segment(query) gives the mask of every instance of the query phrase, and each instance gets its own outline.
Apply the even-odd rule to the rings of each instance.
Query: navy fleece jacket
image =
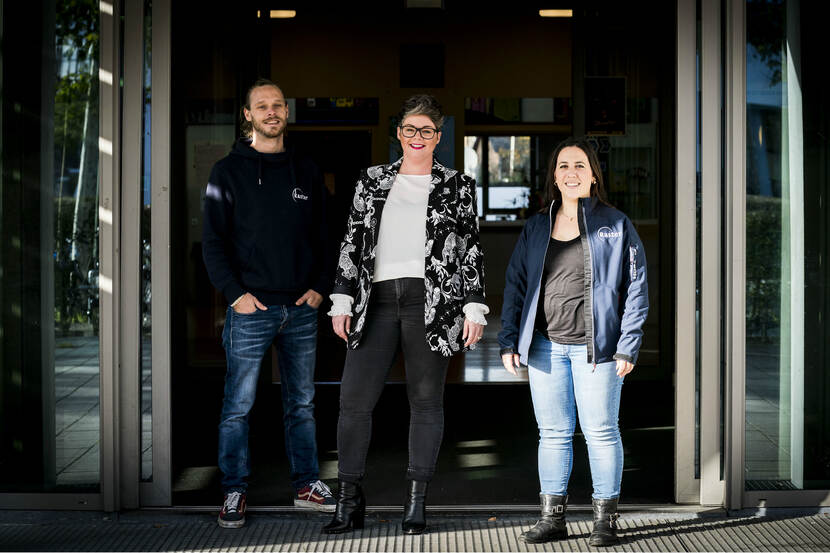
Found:
[[[583,247],[585,292],[584,296],[586,340],[588,345],[587,358],[589,363],[602,363],[620,359],[636,364],[643,335],[643,327],[649,308],[645,251],[641,241],[631,221],[621,212],[592,198],[580,198],[577,216]],[[507,269],[501,320],[502,328],[498,335],[501,354],[518,353],[522,364],[527,364],[534,330],[545,258],[552,230],[558,203],[553,203],[546,212],[535,215],[527,221],[517,243]]]

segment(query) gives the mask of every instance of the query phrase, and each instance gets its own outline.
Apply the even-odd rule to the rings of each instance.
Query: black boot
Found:
[[[596,546],[607,546],[619,544],[619,539],[617,535],[617,523],[618,515],[617,510],[618,498],[611,499],[596,499],[592,500],[593,512],[593,529],[589,538],[589,545]]]
[[[540,494],[540,501],[542,518],[529,530],[520,534],[520,539],[526,543],[537,544],[562,539],[566,539],[568,535],[565,517],[565,513],[568,495],[556,495]]]
[[[408,494],[404,506],[404,510],[402,524],[402,529],[405,534],[420,534],[424,532],[426,528],[425,502],[428,485],[428,481],[408,480]]]
[[[331,522],[323,527],[322,532],[326,534],[337,534],[347,532],[353,529],[362,529],[364,525],[365,507],[365,499],[361,487],[359,483],[340,480],[337,498],[337,503],[334,516]]]

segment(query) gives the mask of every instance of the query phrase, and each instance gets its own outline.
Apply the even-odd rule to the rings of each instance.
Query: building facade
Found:
[[[551,14],[542,3],[522,3],[491,14],[473,2],[405,2],[369,9],[322,1],[284,11],[258,6],[139,0],[71,2],[47,0],[31,5],[2,1],[0,261],[0,507],[116,510],[150,506],[213,504],[217,501],[215,443],[224,360],[219,339],[225,306],[206,278],[200,255],[201,201],[211,165],[226,153],[239,131],[239,111],[245,92],[258,76],[280,82],[292,108],[288,139],[314,154],[332,196],[332,227],[342,225],[358,169],[397,157],[390,130],[402,99],[422,89],[437,95],[449,116],[438,156],[476,178],[492,320],[482,349],[453,360],[448,381],[448,431],[438,471],[471,482],[511,482],[448,502],[439,494],[438,504],[523,506],[535,503],[535,431],[523,379],[504,374],[495,345],[504,269],[524,219],[540,206],[549,152],[568,135],[587,135],[599,151],[610,200],[631,217],[643,239],[649,262],[650,312],[639,366],[626,381],[621,419],[626,455],[623,502],[640,505],[676,503],[730,508],[830,506],[830,298],[829,293],[830,92],[825,84],[817,7],[800,0],[687,0],[626,3],[587,0]],[[321,315],[317,414],[324,478],[337,473],[332,447],[342,350]],[[279,455],[269,428],[278,411],[279,368],[266,358],[251,439],[266,474]],[[279,485],[260,477],[260,504],[281,506]],[[378,433],[377,473],[394,457],[394,440]],[[492,421],[493,401],[518,415],[506,428]],[[377,408],[390,420],[401,415],[392,403]],[[575,497],[588,480],[575,467]],[[398,366],[389,380],[403,379]]]

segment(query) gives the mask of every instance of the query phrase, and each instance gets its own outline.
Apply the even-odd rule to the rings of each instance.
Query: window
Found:
[[[823,53],[824,31],[803,2],[747,0],[746,53],[746,273],[745,490],[774,490],[829,489],[830,480],[830,380],[827,376],[830,327],[827,322],[830,275],[825,261],[830,251],[827,200],[829,189],[827,173],[828,162],[826,92],[818,62]]]
[[[39,3],[34,18],[23,2],[2,2],[3,49],[0,53],[0,102],[3,108],[0,123],[0,226],[3,238],[0,253],[0,422],[0,457],[3,465],[0,492],[98,492],[100,479],[99,228],[107,224],[99,219],[99,51],[100,23],[98,2],[55,0]],[[20,130],[29,129],[24,141]]]
[[[466,174],[476,180],[477,186],[478,216],[486,220],[513,220],[526,218],[540,208],[544,200],[544,192],[547,167],[547,158],[555,145],[562,137],[546,135],[532,136],[498,136],[474,135],[464,137],[464,169]]]

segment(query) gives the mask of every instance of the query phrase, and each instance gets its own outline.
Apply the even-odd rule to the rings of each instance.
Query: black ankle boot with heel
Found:
[[[340,480],[337,496],[337,502],[334,516],[331,522],[323,527],[322,532],[326,534],[336,534],[348,532],[354,529],[362,529],[364,525],[365,509],[365,500],[360,483],[352,482]]]
[[[589,545],[596,546],[609,546],[618,544],[620,540],[617,535],[617,523],[618,515],[617,510],[618,502],[618,498],[611,499],[596,499],[592,500],[593,514],[593,529],[589,538]]]
[[[428,487],[428,481],[408,480],[408,492],[404,507],[404,511],[402,523],[402,529],[405,534],[422,534],[426,529],[425,501]]]
[[[556,495],[540,494],[540,501],[542,518],[529,530],[520,534],[520,539],[527,543],[533,544],[544,543],[555,540],[566,539],[568,535],[565,517],[568,495]]]

